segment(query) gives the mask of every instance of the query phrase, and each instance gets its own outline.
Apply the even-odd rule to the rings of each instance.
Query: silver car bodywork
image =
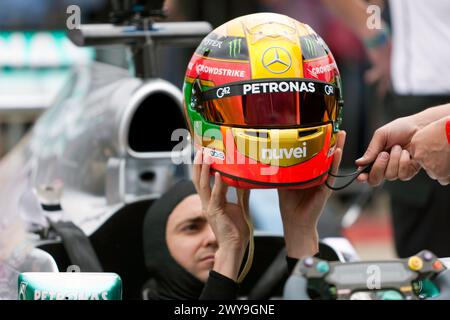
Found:
[[[75,71],[73,80],[61,102],[50,109],[39,119],[32,131],[12,153],[1,164],[0,171],[2,184],[0,188],[0,203],[7,206],[2,208],[3,216],[15,217],[19,214],[29,222],[44,223],[41,213],[29,212],[25,206],[33,201],[25,198],[35,196],[33,192],[28,192],[42,185],[49,185],[59,182],[63,184],[61,203],[67,217],[80,227],[88,235],[92,233],[102,221],[120,206],[137,198],[160,194],[173,183],[173,179],[189,176],[188,165],[178,170],[172,159],[190,157],[189,148],[182,152],[173,153],[169,150],[151,150],[151,141],[148,150],[134,150],[130,135],[130,127],[139,108],[152,108],[153,118],[146,119],[149,127],[157,125],[158,121],[167,121],[166,128],[169,132],[178,128],[171,127],[170,119],[159,119],[159,108],[172,108],[173,119],[182,117],[181,93],[178,88],[161,79],[143,80],[129,76],[126,70],[103,64],[96,63],[92,65]],[[157,94],[165,96],[165,105],[157,105],[150,100]],[[148,134],[149,141],[155,138],[150,130],[143,129],[142,135]],[[141,178],[143,174],[150,172],[152,176],[149,182]],[[16,175],[22,171],[20,180]],[[19,207],[23,212],[17,212]]]
[[[0,265],[4,264],[4,268],[21,270],[26,259],[30,259],[34,247],[45,242],[58,240],[42,239],[32,232],[48,227],[48,221],[37,193],[37,189],[47,186],[58,186],[61,190],[60,202],[64,212],[61,219],[70,220],[89,236],[119,210],[128,204],[145,199],[150,200],[156,198],[178,179],[190,176],[189,165],[176,165],[173,160],[190,158],[190,148],[173,152],[171,148],[176,142],[154,148],[152,140],[171,137],[171,133],[184,123],[182,111],[182,98],[180,90],[173,85],[161,79],[144,80],[130,76],[127,70],[99,63],[74,69],[72,80],[62,93],[59,101],[39,118],[34,127],[15,149],[3,159],[0,166]],[[162,111],[171,114],[169,118],[159,116]],[[40,269],[23,271],[49,271]],[[140,146],[133,139],[139,139]],[[183,142],[188,146],[189,140]]]

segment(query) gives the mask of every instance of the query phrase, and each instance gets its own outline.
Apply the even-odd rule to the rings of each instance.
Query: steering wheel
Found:
[[[269,266],[255,284],[247,297],[250,300],[266,300],[275,296],[279,296],[285,283],[289,276],[286,259],[286,249],[283,247]],[[339,261],[339,256],[332,247],[320,241],[319,242],[319,250],[320,254],[316,256],[327,261]]]
[[[425,250],[410,258],[387,261],[351,262],[344,263],[340,262],[330,262],[313,257],[307,257],[298,262],[293,272],[286,283],[284,289],[283,298],[293,300],[327,299],[352,300],[362,299],[371,300],[408,300],[431,299],[445,300],[450,299],[450,270],[430,251]]]

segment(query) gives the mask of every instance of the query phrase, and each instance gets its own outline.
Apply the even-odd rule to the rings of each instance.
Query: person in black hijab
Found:
[[[205,217],[202,213],[200,199],[192,182],[184,180],[176,184],[151,206],[144,221],[144,253],[146,265],[152,277],[146,284],[143,291],[144,299],[157,300],[166,300],[170,299],[183,300],[210,299],[235,299],[238,287],[237,283],[231,279],[218,273],[211,271],[214,263],[214,257],[218,247],[215,235],[211,230]]]

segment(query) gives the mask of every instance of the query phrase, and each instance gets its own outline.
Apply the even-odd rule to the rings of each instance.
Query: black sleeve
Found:
[[[290,275],[295,267],[297,263],[300,260],[295,258],[294,258],[287,256],[286,257],[287,264],[288,270],[288,274]]]
[[[290,275],[294,269],[299,260],[299,259],[286,256],[287,265],[288,269],[288,274]],[[319,251],[318,253],[313,256],[320,259],[321,259],[321,256]]]
[[[221,274],[211,270],[208,279],[204,288],[198,300],[235,300],[237,297],[237,292],[239,288],[239,285],[231,279]]]

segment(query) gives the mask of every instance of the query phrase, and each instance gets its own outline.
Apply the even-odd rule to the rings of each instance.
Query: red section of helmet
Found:
[[[222,176],[223,181],[227,184],[236,188],[251,189],[270,189],[274,188],[281,189],[305,189],[314,187],[322,184],[328,179],[328,174],[327,174],[309,183],[304,183],[300,185],[294,186],[275,186],[256,184],[233,179],[228,177]]]
[[[330,55],[328,55],[323,57],[308,61],[304,61],[303,65],[304,75],[305,78],[310,78],[327,82],[333,82],[335,75],[339,74],[334,58]]]
[[[225,141],[225,145],[229,146],[233,146],[233,150],[227,150],[226,154],[227,160],[222,160],[212,157],[211,169],[222,173],[222,177],[227,184],[241,188],[282,188],[284,183],[286,188],[307,188],[322,184],[327,178],[329,169],[333,159],[333,155],[329,156],[330,143],[332,127],[329,125],[324,143],[320,152],[310,159],[301,163],[287,167],[278,167],[266,165],[249,158],[241,154],[236,148],[235,144]],[[273,174],[262,174],[264,173],[275,173]]]
[[[248,80],[251,79],[250,63],[232,62],[228,62],[214,59],[208,59],[198,55],[194,55],[189,64],[187,69],[186,76],[194,79],[198,78],[202,80],[211,81],[216,86],[232,82]]]

